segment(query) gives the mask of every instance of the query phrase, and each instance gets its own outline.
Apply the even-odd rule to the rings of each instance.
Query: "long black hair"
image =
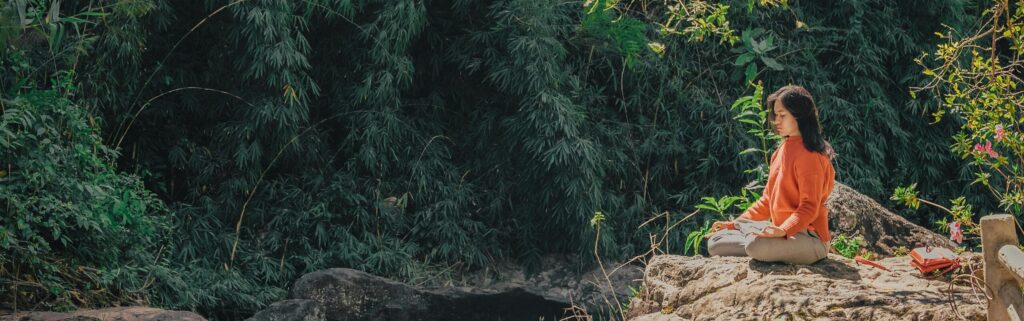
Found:
[[[793,115],[797,122],[799,130],[801,134],[804,146],[809,150],[823,154],[833,159],[836,154],[834,150],[828,142],[823,138],[823,131],[820,123],[818,110],[811,95],[805,88],[795,85],[787,85],[779,89],[767,97],[768,117],[769,123],[773,123],[775,118],[774,107],[776,101],[781,101],[783,107]]]

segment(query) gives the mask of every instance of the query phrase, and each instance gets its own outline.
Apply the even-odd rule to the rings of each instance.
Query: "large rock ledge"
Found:
[[[0,316],[0,321],[49,321],[72,320],[77,321],[106,320],[131,321],[206,321],[206,319],[196,313],[185,311],[172,311],[148,307],[136,306],[138,307],[117,307],[89,310],[79,310],[72,312],[65,313],[51,312],[24,312]]]
[[[888,272],[858,264],[852,260],[831,254],[828,258],[810,266],[802,266],[757,262],[744,257],[694,257],[667,255],[655,257],[649,264],[645,272],[642,291],[630,302],[629,321],[714,320],[959,320],[949,304],[949,279],[926,280],[910,265],[908,257],[895,257],[876,261],[894,271]],[[975,296],[967,286],[956,286],[953,290],[959,312],[969,320],[985,320],[985,298]],[[980,254],[966,253],[962,258],[966,262],[979,261]]]

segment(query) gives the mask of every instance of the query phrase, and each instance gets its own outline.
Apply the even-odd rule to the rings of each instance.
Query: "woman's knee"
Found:
[[[707,247],[709,255],[714,256],[741,256],[745,255],[744,246],[742,236],[735,232],[737,231],[726,230],[717,232],[711,235],[707,242]]]
[[[759,237],[755,237],[745,245],[744,249],[747,255],[756,260],[767,262],[773,262],[779,259],[777,246],[773,247],[771,243],[775,243],[771,239]]]
[[[814,247],[800,246],[797,240],[789,240],[757,237],[746,244],[745,250],[747,255],[756,260],[764,262],[778,262],[805,265],[810,265],[824,258],[823,252]],[[793,244],[787,244],[782,242],[789,242]]]

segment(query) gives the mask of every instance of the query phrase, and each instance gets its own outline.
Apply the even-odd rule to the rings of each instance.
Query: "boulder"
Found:
[[[265,309],[257,313],[245,321],[325,321],[325,313],[323,307],[317,302],[313,300],[284,300],[272,304]]]
[[[53,312],[22,312],[4,316],[0,316],[0,321],[51,321],[72,320],[76,321],[97,320],[140,321],[205,321],[205,318],[195,313],[186,311],[171,311],[148,307],[114,307],[109,308],[90,310],[79,310],[72,312],[63,313]]]
[[[650,261],[645,272],[642,290],[631,300],[627,321],[716,320],[898,320],[960,320],[950,305],[950,297],[956,304],[958,313],[968,320],[985,320],[986,301],[980,292],[976,293],[963,282],[955,282],[951,289],[949,279],[924,279],[909,263],[909,257],[893,257],[876,261],[893,272],[858,264],[843,257],[830,254],[828,258],[812,265],[804,266],[758,262],[745,257],[657,256]],[[977,265],[980,261],[980,254],[967,253],[961,256],[966,264]]]
[[[334,321],[409,320],[414,320],[431,312],[429,305],[433,299],[430,294],[415,289],[407,285],[356,270],[343,268],[335,268],[306,274],[296,281],[289,293],[289,298],[315,301],[324,307],[326,319]]]
[[[826,203],[829,213],[829,223],[830,231],[833,237],[839,234],[850,236],[861,236],[865,239],[864,249],[886,256],[892,256],[901,245],[911,250],[917,244],[951,248],[956,247],[948,238],[917,225],[890,211],[874,200],[843,184],[837,182],[832,193]]]

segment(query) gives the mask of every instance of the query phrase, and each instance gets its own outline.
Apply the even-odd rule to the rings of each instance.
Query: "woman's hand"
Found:
[[[769,225],[764,228],[761,232],[756,232],[752,234],[758,237],[773,238],[779,238],[787,236],[785,230],[777,226]]]
[[[716,232],[723,230],[730,229],[734,229],[734,223],[730,221],[717,221],[713,223],[708,232],[704,237],[709,238]]]

